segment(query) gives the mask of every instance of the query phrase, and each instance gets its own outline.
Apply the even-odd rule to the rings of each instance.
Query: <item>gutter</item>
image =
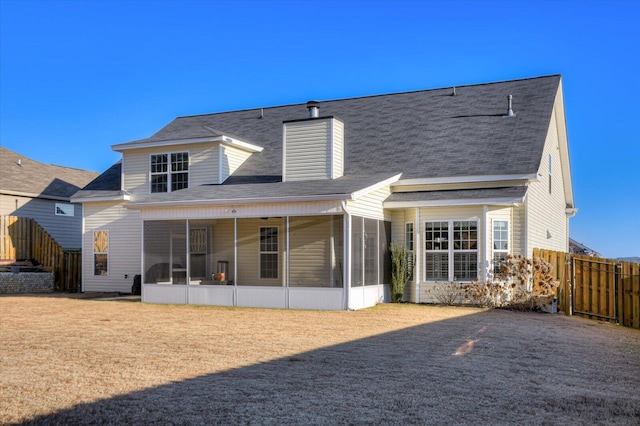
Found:
[[[437,200],[413,201],[386,201],[382,204],[384,208],[403,208],[426,207],[437,207],[460,206],[487,205],[495,205],[508,206],[520,204],[524,202],[524,197],[522,198],[507,198],[485,199],[463,200],[465,199]]]
[[[248,198],[226,199],[200,200],[191,200],[152,202],[136,202],[127,204],[125,208],[132,209],[154,208],[163,207],[186,206],[209,206],[232,205],[260,204],[267,203],[276,203],[326,201],[342,201],[354,199],[354,194],[333,194],[331,195],[323,195],[291,196],[267,198]]]

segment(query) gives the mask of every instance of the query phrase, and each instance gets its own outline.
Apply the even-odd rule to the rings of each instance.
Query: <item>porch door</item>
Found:
[[[191,280],[204,280],[207,276],[207,228],[201,227],[203,228],[190,228],[189,233],[190,270],[190,274]]]

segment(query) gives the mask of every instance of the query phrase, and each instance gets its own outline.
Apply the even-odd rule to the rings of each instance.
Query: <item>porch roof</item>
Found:
[[[199,206],[204,205],[227,205],[311,201],[344,200],[354,199],[366,192],[370,188],[375,189],[381,185],[396,182],[401,175],[386,173],[365,176],[361,175],[350,175],[331,180],[325,180],[239,184],[227,183],[220,185],[202,185],[172,192],[150,194],[143,197],[138,197],[127,204],[127,208],[138,209],[149,207],[155,207],[183,205]]]
[[[523,185],[517,186],[490,188],[444,190],[412,192],[399,192],[393,193],[384,201],[384,208],[394,208],[432,206],[473,205],[480,205],[485,204],[498,205],[519,203],[523,203],[528,187]]]

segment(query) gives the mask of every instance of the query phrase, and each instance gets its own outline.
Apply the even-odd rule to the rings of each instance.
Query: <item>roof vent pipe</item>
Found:
[[[306,105],[309,112],[308,118],[318,118],[319,116],[319,107],[320,103],[317,101],[308,101]]]
[[[509,117],[515,116],[515,113],[513,112],[512,105],[512,94],[508,95],[508,110],[506,115],[504,116]]]
[[[451,94],[451,96],[456,96],[456,88],[454,85],[453,90]]]

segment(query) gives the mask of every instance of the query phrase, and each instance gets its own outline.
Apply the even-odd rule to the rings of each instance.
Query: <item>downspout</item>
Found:
[[[488,205],[483,205],[483,225],[485,229],[484,235],[485,237],[484,245],[483,265],[483,269],[482,276],[483,282],[487,282],[488,278],[488,271],[490,267],[489,254],[490,248],[489,250],[490,232],[491,228],[488,221]]]
[[[421,227],[420,208],[416,207],[415,221],[414,232],[414,254],[415,258],[414,263],[414,278],[416,289],[416,303],[419,304],[420,302],[420,284],[421,270],[420,266],[422,261],[421,258],[421,250],[420,246],[421,236]]]
[[[286,237],[285,242],[286,246],[285,267],[284,272],[285,270],[284,279],[285,280],[286,306],[287,310],[290,306],[289,297],[290,299],[290,233],[290,216],[285,216],[285,233]]]
[[[86,225],[84,213],[85,209],[84,203],[82,203],[83,210],[82,217],[82,235],[81,246],[82,254],[81,261],[83,265],[85,262],[84,260],[87,253],[85,248],[86,246],[85,240],[86,236]],[[83,268],[81,264],[81,277],[80,290],[79,288],[80,293],[84,293],[84,285],[86,272],[84,266]]]
[[[345,200],[341,200],[341,207],[344,213],[344,226],[343,235],[344,239],[343,256],[344,260],[343,277],[343,295],[344,303],[343,305],[346,310],[349,310],[349,293],[351,286],[351,214],[347,209]]]
[[[525,210],[525,215],[524,220],[525,234],[523,252],[524,250],[524,257],[529,258],[529,251],[528,253],[530,235],[529,224],[529,213],[528,192],[525,196],[524,204]]]

